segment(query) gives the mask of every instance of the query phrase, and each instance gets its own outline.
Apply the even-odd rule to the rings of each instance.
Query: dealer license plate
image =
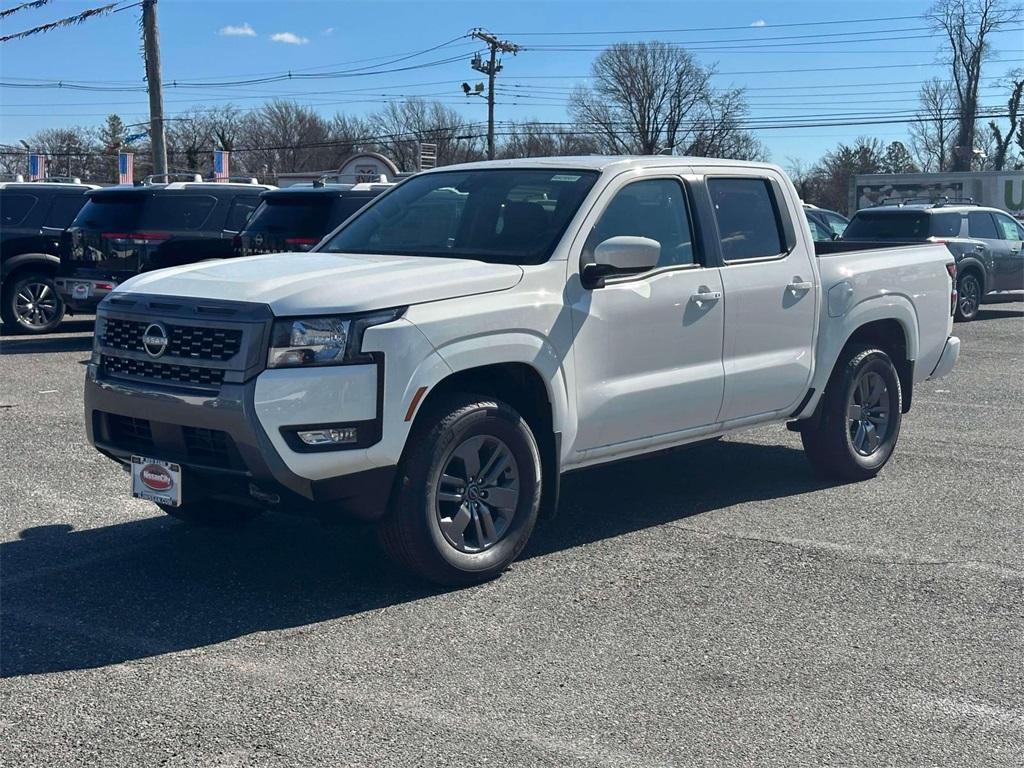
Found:
[[[132,456],[131,463],[132,487],[132,496],[167,506],[176,507],[181,506],[181,468],[179,464],[140,456]]]

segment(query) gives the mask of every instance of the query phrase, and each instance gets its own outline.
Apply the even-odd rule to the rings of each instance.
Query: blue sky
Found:
[[[685,43],[705,65],[717,64],[716,86],[747,87],[752,117],[767,125],[807,115],[895,116],[915,108],[917,84],[945,72],[936,55],[938,44],[918,17],[930,2],[826,2],[671,0],[660,2],[596,2],[589,0],[494,0],[490,2],[308,1],[159,0],[166,111],[171,115],[192,105],[253,107],[272,96],[290,97],[330,115],[338,111],[360,114],[380,108],[383,100],[412,95],[441,99],[474,121],[487,119],[484,100],[463,98],[458,84],[480,79],[467,63],[477,45],[465,39],[389,67],[411,67],[407,71],[239,87],[175,88],[174,81],[226,79],[287,71],[309,73],[373,66],[456,38],[474,27],[484,27],[526,47],[517,57],[505,56],[496,119],[566,120],[565,98],[572,85],[585,81],[598,48],[613,41],[655,39]],[[143,85],[136,7],[79,26],[0,45],[0,73],[3,82],[74,81],[115,88]],[[144,92],[87,92],[34,88],[0,88],[0,142],[11,143],[40,128],[96,123],[115,110],[130,124],[148,117]],[[764,129],[756,131],[778,163],[794,157],[812,161],[837,142],[868,133],[888,141],[907,137],[905,124]],[[1024,32],[1007,30],[995,38],[996,55],[1004,59],[988,66],[982,105],[1003,103],[994,79],[1024,62]],[[101,4],[102,0],[59,0],[44,8],[16,13],[4,21],[3,33],[10,33]],[[629,35],[631,30],[674,30]]]

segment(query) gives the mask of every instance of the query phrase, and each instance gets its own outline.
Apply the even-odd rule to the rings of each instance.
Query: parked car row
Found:
[[[5,326],[29,333],[47,333],[57,329],[65,313],[89,313],[121,282],[141,272],[209,260],[263,253],[306,250],[388,186],[384,184],[317,184],[280,189],[251,181],[205,182],[191,175],[187,181],[151,177],[138,185],[101,188],[72,179],[0,184],[0,245],[2,256],[2,318]]]

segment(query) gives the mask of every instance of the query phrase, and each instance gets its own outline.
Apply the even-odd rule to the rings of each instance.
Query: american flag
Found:
[[[214,176],[217,181],[227,181],[229,178],[229,152],[217,149],[214,153],[213,163],[214,169]]]
[[[118,153],[118,166],[119,184],[124,185],[129,185],[133,184],[134,153],[124,152]]]
[[[37,181],[45,179],[46,175],[46,157],[42,155],[33,153],[29,155],[29,175],[30,181]]]

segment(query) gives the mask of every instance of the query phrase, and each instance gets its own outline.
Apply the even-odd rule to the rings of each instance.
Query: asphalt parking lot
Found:
[[[59,337],[0,337],[0,630],[0,762],[5,766],[409,766],[944,765],[1024,765],[1024,303],[987,306],[976,323],[955,326],[964,350],[953,376],[918,387],[893,460],[876,480],[853,485],[827,485],[813,476],[794,433],[771,427],[677,453],[568,475],[560,516],[538,531],[525,557],[495,583],[445,592],[408,581],[380,561],[368,530],[267,515],[240,533],[193,531],[128,496],[127,475],[85,444],[80,393],[92,324],[74,319]]]

